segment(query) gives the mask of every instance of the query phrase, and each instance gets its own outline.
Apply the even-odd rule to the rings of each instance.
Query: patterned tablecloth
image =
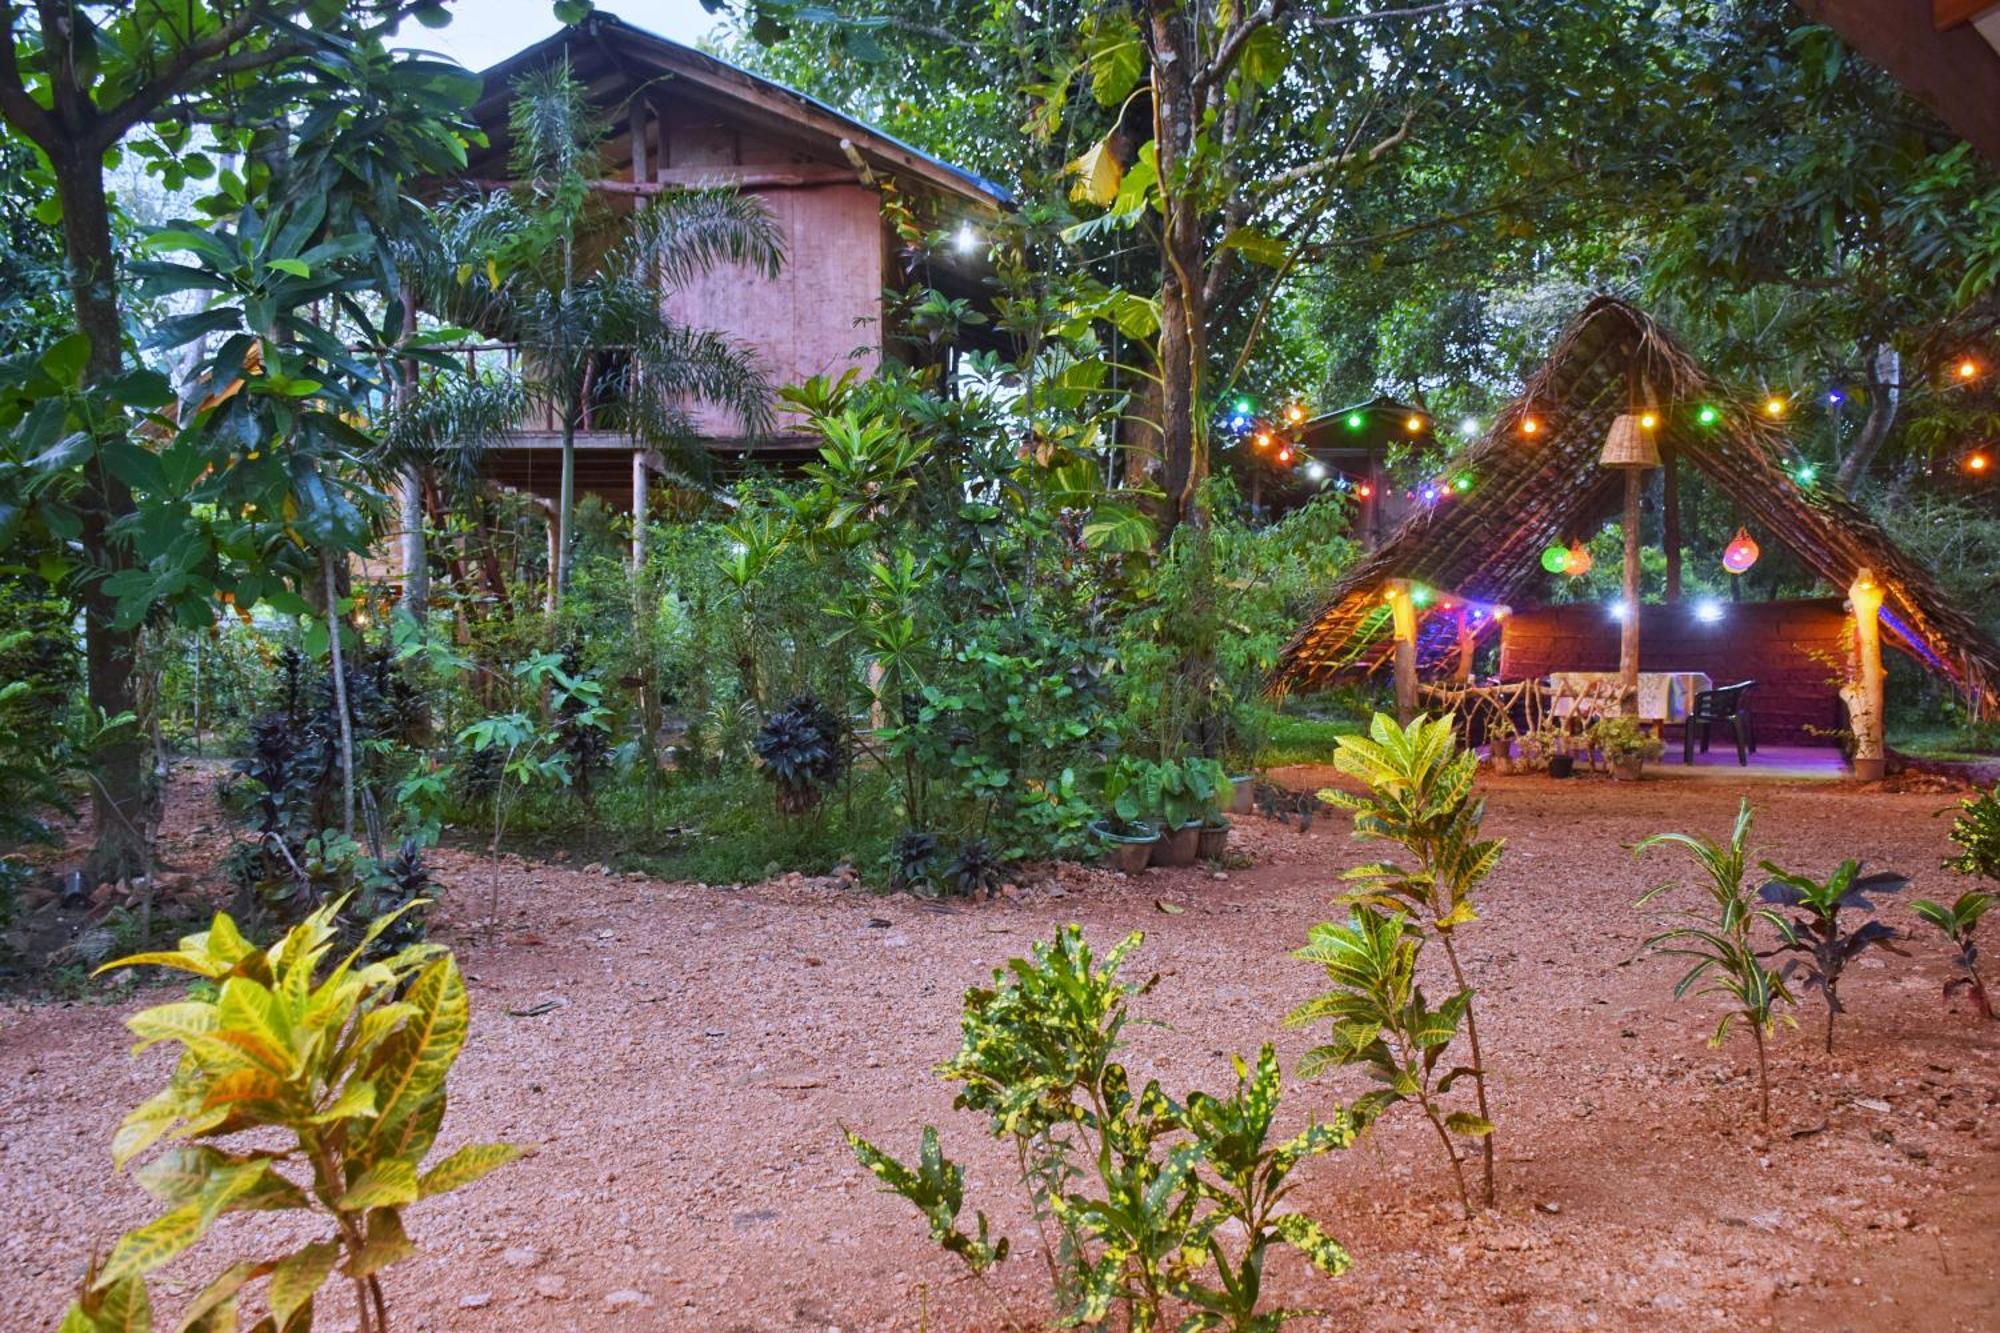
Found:
[[[1643,720],[1658,722],[1684,722],[1698,692],[1714,688],[1711,678],[1704,672],[1640,672],[1638,678],[1638,716]],[[1586,716],[1615,712],[1622,678],[1619,672],[1553,672],[1546,681],[1554,696],[1550,710],[1559,717],[1579,713]]]

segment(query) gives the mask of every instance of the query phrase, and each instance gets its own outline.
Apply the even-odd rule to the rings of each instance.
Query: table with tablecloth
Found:
[[[1643,721],[1660,724],[1685,722],[1698,693],[1714,688],[1707,673],[1687,671],[1641,671],[1637,683],[1637,716]],[[1546,679],[1551,695],[1550,712],[1558,717],[1607,715],[1617,712],[1623,677],[1619,672],[1567,671],[1552,673]]]

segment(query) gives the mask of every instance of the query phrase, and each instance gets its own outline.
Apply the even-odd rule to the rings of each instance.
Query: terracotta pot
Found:
[[[1198,858],[1204,861],[1218,861],[1223,857],[1231,825],[1227,819],[1219,818],[1214,824],[1205,824],[1199,829],[1198,842]]]
[[[1153,846],[1151,864],[1157,866],[1185,867],[1194,864],[1198,854],[1201,829],[1200,821],[1195,820],[1167,832]]]
[[[1857,757],[1852,760],[1854,778],[1861,781],[1880,781],[1886,776],[1886,757],[1879,757],[1866,759]]]
[[[1253,775],[1245,774],[1230,778],[1232,785],[1232,796],[1231,813],[1241,815],[1249,815],[1254,811],[1255,781]]]
[[[1149,825],[1135,822],[1131,827],[1147,829],[1145,835],[1115,833],[1105,820],[1091,823],[1090,830],[1105,846],[1107,864],[1127,874],[1138,874],[1146,869],[1156,848],[1162,841],[1160,834]]]
[[[1644,764],[1644,760],[1636,756],[1615,758],[1611,762],[1612,773],[1615,779],[1622,781],[1636,781],[1641,779]]]

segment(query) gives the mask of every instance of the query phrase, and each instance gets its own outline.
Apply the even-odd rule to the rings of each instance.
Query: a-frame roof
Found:
[[[817,140],[830,160],[841,161],[850,149],[873,169],[902,176],[990,211],[1011,205],[1011,197],[1003,187],[913,147],[814,98],[598,9],[579,24],[568,26],[480,73],[485,87],[472,117],[489,132],[491,147],[474,155],[472,176],[483,163],[505,163],[507,146],[507,107],[512,99],[512,85],[521,75],[567,55],[576,77],[597,92],[614,86],[627,95],[650,86],[696,92],[714,105],[725,106],[744,121]]]
[[[1859,506],[1827,487],[1801,484],[1786,467],[1784,427],[1720,386],[1652,319],[1622,299],[1594,298],[1564,333],[1550,357],[1454,470],[1472,475],[1471,491],[1442,504],[1415,509],[1386,544],[1339,581],[1322,610],[1283,649],[1274,679],[1280,688],[1311,688],[1375,671],[1393,654],[1385,581],[1407,578],[1473,603],[1524,605],[1542,577],[1540,553],[1553,542],[1596,528],[1619,510],[1623,479],[1598,461],[1611,420],[1630,402],[1629,375],[1635,368],[1661,408],[1660,444],[1703,472],[1738,504],[1759,536],[1779,541],[1829,584],[1844,590],[1865,567],[1885,588],[1884,622],[1891,639],[1990,707],[2000,684],[2000,650],[1879,527]],[[1419,669],[1438,667],[1457,647],[1456,619],[1431,613],[1419,630]],[[1702,402],[1721,408],[1719,420],[1703,426],[1693,409]],[[1529,436],[1519,426],[1532,415],[1541,427]]]

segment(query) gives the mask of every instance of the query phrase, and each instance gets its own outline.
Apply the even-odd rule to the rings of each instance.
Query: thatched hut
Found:
[[[1390,539],[1339,582],[1325,605],[1283,650],[1274,680],[1278,689],[1315,688],[1373,673],[1397,661],[1397,611],[1415,651],[1404,650],[1405,670],[1433,676],[1456,669],[1479,638],[1492,634],[1508,612],[1534,607],[1547,577],[1541,558],[1551,544],[1600,527],[1620,510],[1623,478],[1600,459],[1613,419],[1630,410],[1632,384],[1643,383],[1659,406],[1658,448],[1669,471],[1683,461],[1698,469],[1735,503],[1760,535],[1783,544],[1833,588],[1871,602],[1879,586],[1881,636],[1953,683],[1981,713],[1992,713],[2000,684],[2000,650],[1856,504],[1790,469],[1784,424],[1714,381],[1658,323],[1626,301],[1599,296],[1568,327],[1549,358],[1454,469],[1465,490],[1412,511]],[[1396,588],[1423,588],[1420,607],[1396,607]]]

